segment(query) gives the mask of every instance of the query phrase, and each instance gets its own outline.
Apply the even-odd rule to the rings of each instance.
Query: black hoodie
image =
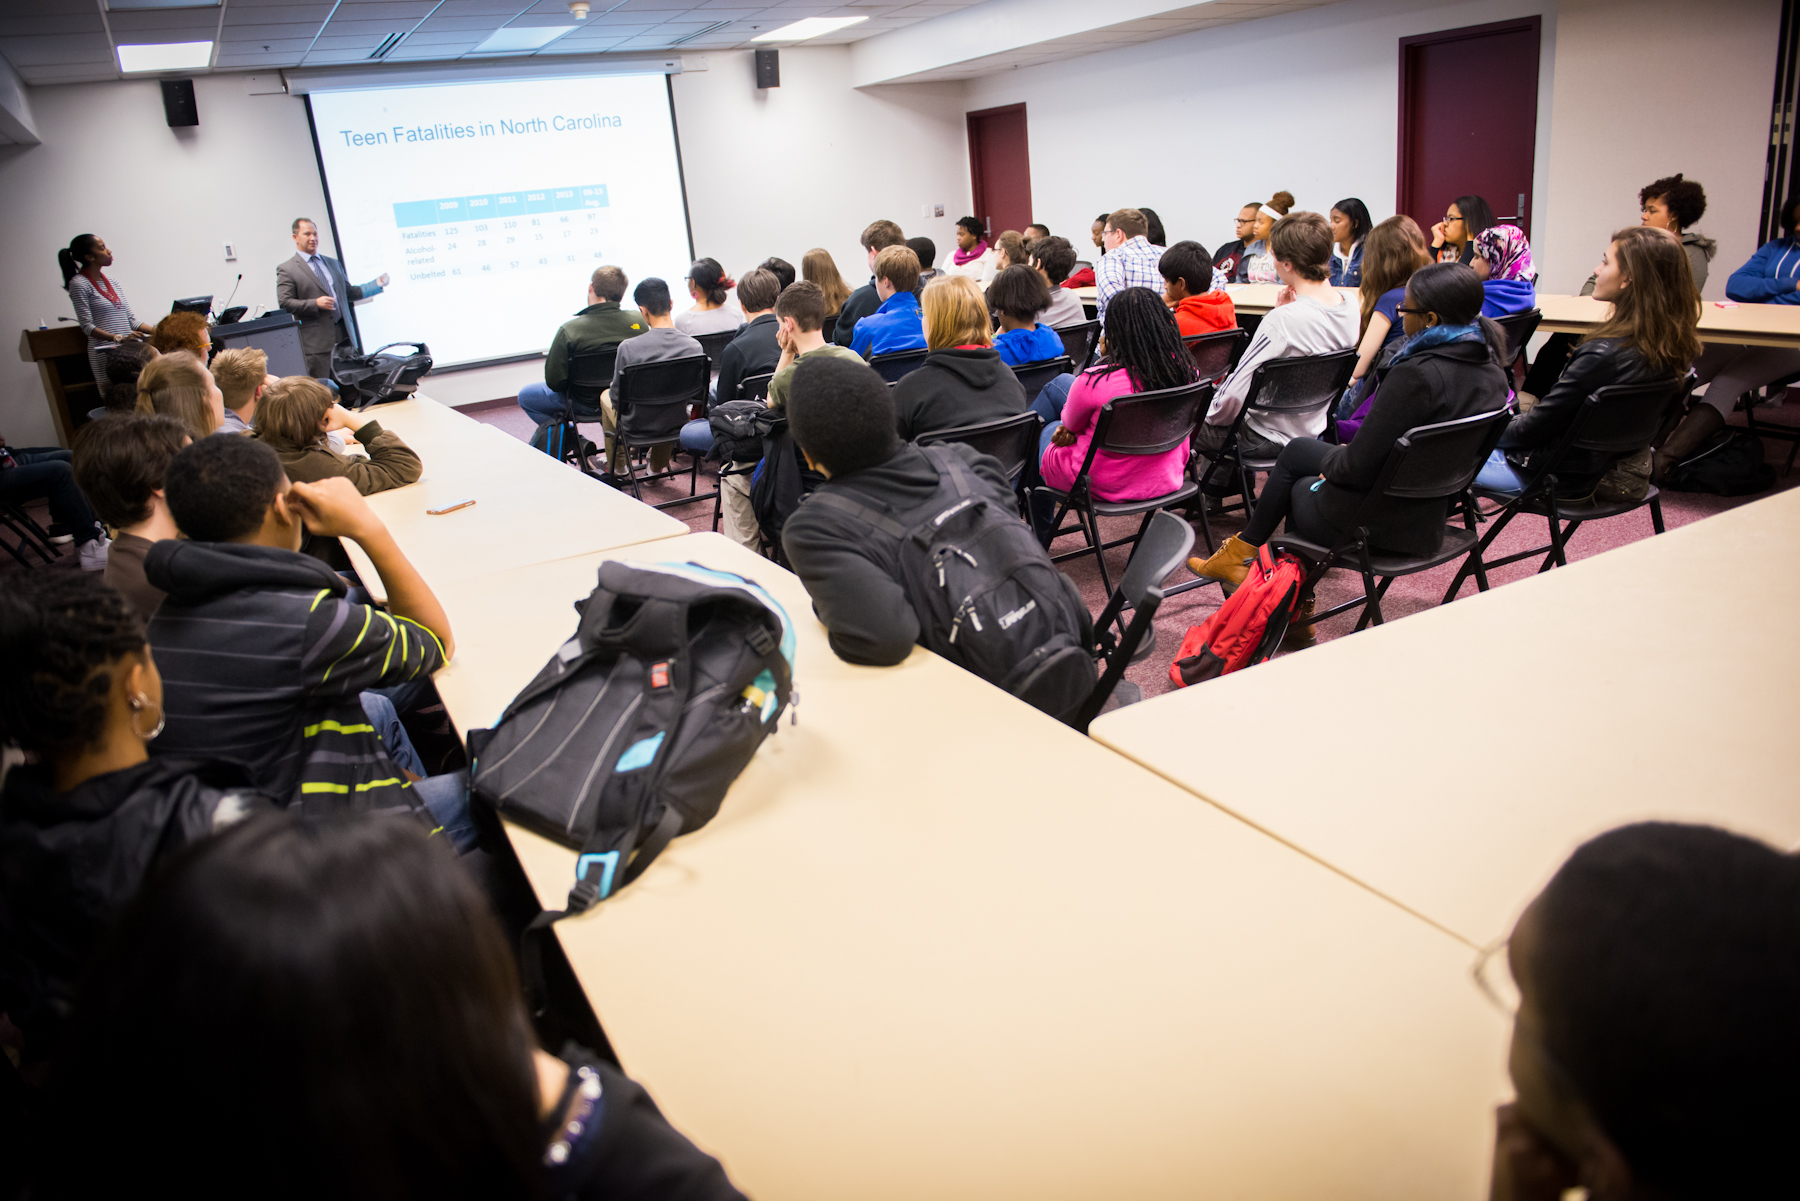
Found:
[[[155,544],[145,558],[146,578],[168,594],[147,631],[164,680],[166,728],[153,750],[227,758],[247,764],[258,789],[310,811],[424,810],[403,774],[388,758],[360,703],[361,691],[398,685],[435,671],[445,660],[437,637],[418,623],[346,600],[346,581],[317,560],[293,551],[254,545],[167,540]]]
[[[996,350],[958,348],[931,352],[921,366],[904,376],[893,390],[899,436],[910,441],[923,434],[1016,416],[1026,410],[1027,402],[1023,387]]]
[[[0,800],[0,1006],[27,1035],[26,1053],[33,1061],[54,1053],[75,986],[105,934],[157,864],[210,833],[270,804],[267,798],[251,790],[247,773],[238,765],[162,755],[135,766],[97,775],[64,794],[53,790],[47,768],[23,765],[8,772]]]

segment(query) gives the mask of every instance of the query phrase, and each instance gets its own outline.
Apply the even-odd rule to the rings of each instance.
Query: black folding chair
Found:
[[[1150,655],[1155,649],[1154,620],[1165,594],[1160,585],[1191,553],[1195,536],[1191,525],[1166,510],[1153,513],[1116,589],[1095,624],[1103,671],[1090,697],[1083,703],[1071,725],[1084,734],[1093,719],[1112,701],[1114,709],[1143,700],[1141,687],[1123,679],[1127,666]],[[1125,608],[1133,610],[1129,625],[1122,624],[1121,615]]]
[[[1100,324],[1096,319],[1075,324],[1052,328],[1063,341],[1066,355],[1075,366],[1075,370],[1085,370],[1091,363],[1101,331]]]
[[[1506,365],[1510,374],[1523,358],[1528,341],[1535,333],[1542,319],[1541,310],[1534,308],[1525,312],[1512,314],[1493,319],[1506,335]]]
[[[577,424],[603,422],[601,396],[611,385],[616,365],[617,344],[593,351],[572,355],[568,362],[568,381],[564,389],[565,408],[559,420],[545,431],[546,451],[564,462],[575,461],[584,473],[598,477],[605,474],[592,466],[586,453],[587,444],[580,434]]]
[[[622,371],[612,401],[618,419],[614,437],[622,448],[633,495],[642,501],[641,482],[675,477],[673,463],[668,470],[639,476],[632,458],[634,452],[674,442],[679,453],[679,435],[688,418],[689,405],[706,403],[709,380],[708,359],[697,355],[681,359],[628,365]],[[690,497],[659,503],[656,508],[667,508],[713,497],[713,493],[697,494],[699,456],[690,454]]]
[[[916,444],[923,447],[943,443],[962,443],[998,460],[1016,489],[1027,464],[1035,459],[1043,427],[1043,420],[1036,412],[1028,411],[1019,415],[988,422],[930,432],[916,437]],[[1020,496],[1021,514],[1025,513],[1025,498]]]
[[[1517,496],[1474,487],[1473,496],[1505,503],[1480,541],[1473,562],[1482,562],[1487,549],[1512,520],[1521,513],[1546,517],[1550,540],[1547,544],[1484,563],[1488,570],[1544,554],[1538,573],[1566,564],[1566,542],[1583,523],[1618,516],[1648,506],[1655,535],[1665,532],[1659,490],[1652,484],[1643,499],[1604,501],[1593,498],[1562,498],[1557,495],[1557,474],[1572,451],[1581,450],[1618,458],[1645,449],[1659,431],[1672,408],[1685,394],[1690,382],[1656,382],[1602,386],[1582,403],[1565,434],[1524,489]],[[1472,568],[1465,564],[1446,592],[1444,602],[1453,600]]]
[[[1756,396],[1751,393],[1742,398],[1747,431],[1753,436],[1783,440],[1790,442],[1790,449],[1781,472],[1782,479],[1791,473],[1800,450],[1800,427],[1778,422],[1759,422],[1756,416]],[[1779,395],[1785,392],[1790,384],[1796,381],[1800,376],[1791,375],[1776,379],[1763,388],[1764,395]]]
[[[1054,359],[1042,360],[1024,364],[1012,365],[1011,369],[1023,387],[1027,403],[1033,401],[1044,386],[1059,376],[1072,373],[1074,369],[1071,359],[1065,355]]]
[[[875,370],[882,379],[891,384],[896,383],[906,375],[922,365],[929,352],[925,347],[919,349],[894,352],[872,356],[868,361],[868,365]]]
[[[766,401],[770,383],[774,375],[772,371],[740,378],[736,396],[730,399]]]
[[[821,334],[826,343],[834,341],[835,332],[839,313],[831,313],[824,317],[821,327]]]
[[[1184,475],[1181,484],[1171,492],[1142,500],[1106,501],[1092,496],[1089,477],[1096,457],[1102,450],[1112,455],[1147,456],[1165,453],[1186,443],[1212,398],[1212,384],[1197,382],[1190,385],[1113,398],[1100,409],[1080,472],[1067,492],[1045,486],[1035,490],[1054,502],[1055,515],[1044,543],[1047,549],[1061,535],[1082,532],[1087,544],[1084,548],[1051,556],[1057,562],[1092,553],[1098,559],[1103,585],[1109,593],[1112,586],[1103,551],[1115,546],[1129,544],[1137,546],[1156,511],[1186,502],[1196,495],[1199,487]],[[1098,526],[1098,518],[1141,514],[1145,517],[1134,537],[1103,542]],[[1078,515],[1078,526],[1065,529],[1060,524],[1072,508]]]
[[[1353,349],[1324,355],[1287,357],[1265,361],[1255,368],[1248,393],[1221,446],[1211,456],[1198,481],[1200,490],[1229,482],[1229,473],[1235,473],[1241,500],[1231,505],[1222,505],[1222,512],[1241,507],[1247,515],[1254,503],[1254,475],[1273,469],[1275,457],[1243,454],[1240,443],[1245,421],[1252,412],[1305,420],[1323,412],[1330,427],[1331,412],[1354,370],[1358,355]],[[1215,549],[1209,525],[1203,516],[1199,525],[1209,553]]]
[[[1298,554],[1311,565],[1300,595],[1306,597],[1330,568],[1346,566],[1361,572],[1365,595],[1313,616],[1313,623],[1361,607],[1356,630],[1385,621],[1380,603],[1395,578],[1431,569],[1465,555],[1482,591],[1488,590],[1487,580],[1478,545],[1473,502],[1469,494],[1474,479],[1506,429],[1512,414],[1503,408],[1493,412],[1410,429],[1396,441],[1369,491],[1364,495],[1343,536],[1330,546],[1287,533],[1270,540],[1275,547]],[[1465,529],[1447,525],[1440,549],[1425,555],[1404,555],[1370,547],[1368,525],[1384,499],[1441,499],[1461,499]]]
[[[29,568],[34,566],[23,552],[28,549],[40,556],[46,564],[52,562],[58,557],[55,546],[50,540],[50,534],[39,525],[22,507],[12,503],[0,502],[0,524],[4,524],[18,539],[18,545],[5,544],[8,551],[21,565]]]
[[[1193,359],[1201,380],[1216,383],[1221,382],[1230,372],[1249,339],[1248,333],[1240,328],[1203,334],[1183,336],[1183,340]]]
[[[723,349],[735,339],[744,327],[740,325],[737,329],[693,335],[700,344],[710,364],[709,371],[716,373],[719,356]]]

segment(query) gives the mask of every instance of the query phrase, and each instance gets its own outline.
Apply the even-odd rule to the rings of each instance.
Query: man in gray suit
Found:
[[[338,344],[360,345],[352,309],[354,302],[378,295],[390,281],[387,273],[363,285],[350,285],[341,262],[318,253],[319,236],[316,224],[306,217],[294,220],[291,231],[298,253],[277,267],[276,291],[279,308],[295,316],[300,323],[299,336],[308,374],[318,378],[329,378],[332,350]]]

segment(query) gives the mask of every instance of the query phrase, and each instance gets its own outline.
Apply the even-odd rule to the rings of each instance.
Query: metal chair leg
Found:
[[[1110,576],[1104,559],[1105,551],[1103,540],[1098,527],[1098,516],[1089,504],[1083,507],[1083,515],[1089,531],[1090,542],[1097,560],[1103,584],[1103,595],[1110,596],[1112,591]]]
[[[1660,505],[1660,496],[1649,498],[1648,505],[1651,516],[1654,534],[1660,535],[1665,532],[1664,520]]]

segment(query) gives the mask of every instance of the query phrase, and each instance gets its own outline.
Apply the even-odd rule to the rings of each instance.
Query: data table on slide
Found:
[[[607,188],[604,183],[527,189],[505,192],[397,201],[391,206],[403,256],[401,271],[411,281],[489,276],[599,262],[607,254],[610,215]]]

